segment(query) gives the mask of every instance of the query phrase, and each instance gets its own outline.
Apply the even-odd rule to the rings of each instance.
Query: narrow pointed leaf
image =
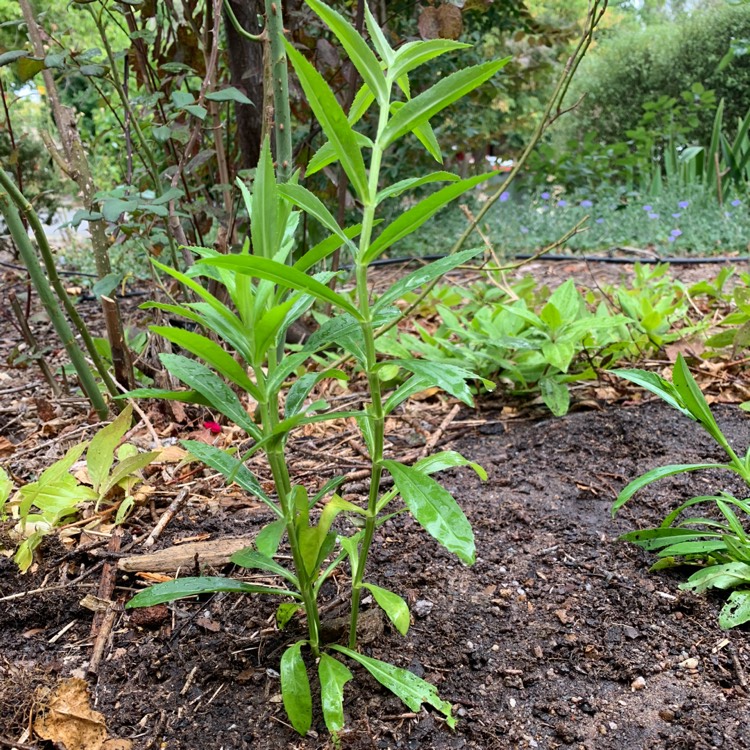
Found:
[[[260,439],[261,431],[250,418],[234,392],[212,371],[197,361],[191,360],[181,355],[163,353],[159,357],[167,370],[206,398],[212,406],[256,439]]]
[[[319,243],[306,252],[301,258],[293,264],[296,269],[304,272],[323,260],[337,250],[343,243],[338,234],[334,234]],[[362,228],[361,224],[357,224],[342,231],[349,241],[358,236]]]
[[[132,407],[129,403],[113,422],[99,430],[91,440],[86,458],[87,469],[92,486],[97,493],[105,484],[114,460],[114,451],[125,434],[130,429],[132,416]]]
[[[486,481],[488,477],[487,473],[482,466],[466,458],[456,451],[443,451],[424,458],[416,462],[412,467],[426,474],[432,474],[450,468],[467,466],[473,469],[480,479]]]
[[[432,362],[427,360],[415,359],[413,360],[392,360],[388,362],[398,365],[408,370],[443,389],[469,406],[473,406],[473,398],[466,381],[474,379],[481,380],[488,389],[494,389],[494,383],[458,366],[440,362]]]
[[[436,278],[441,278],[444,274],[483,252],[483,248],[479,247],[462,251],[430,263],[405,276],[390,287],[377,301],[373,307],[375,311],[396,302],[409,292],[423,286]]]
[[[410,616],[409,609],[404,599],[393,592],[370,583],[363,583],[362,587],[368,590],[372,593],[375,600],[384,611],[397,630],[403,635],[407,634],[410,624]]]
[[[413,468],[391,460],[384,460],[383,465],[391,475],[400,495],[414,517],[423,528],[440,543],[469,565],[475,561],[475,548],[473,532],[467,518],[450,493],[432,478]]]
[[[705,463],[703,464],[689,464],[669,465],[658,467],[647,472],[633,480],[621,491],[612,507],[612,516],[637,492],[641,489],[654,481],[681,473],[705,469],[733,469],[730,465],[725,464]]]
[[[178,579],[155,585],[138,593],[126,604],[126,608],[147,607],[169,602],[188,597],[210,593],[253,593],[300,597],[296,593],[283,589],[246,583],[235,579],[218,576],[207,576],[203,577],[190,577]]]
[[[163,399],[177,401],[185,403],[192,403],[207,406],[212,406],[211,401],[195,390],[171,391],[166,389],[150,388],[143,388],[131,391],[116,398],[134,398],[157,399]]]
[[[352,673],[345,665],[327,654],[322,654],[318,667],[318,671],[321,688],[321,702],[325,724],[329,732],[334,735],[344,727],[345,722],[343,708],[343,691],[345,686],[352,678]]]
[[[655,373],[642,370],[628,370],[614,369],[609,371],[610,373],[628,380],[643,387],[652,393],[658,396],[671,406],[676,409],[689,418],[695,420],[696,418],[685,405],[674,386],[662,377]]]
[[[333,216],[318,197],[306,188],[300,185],[286,184],[278,187],[279,193],[295,205],[302,209],[311,216],[316,219],[333,234],[337,235],[343,243],[348,244],[350,240],[342,230]]]
[[[364,3],[365,17],[365,23],[374,46],[386,66],[390,67],[395,54],[378,23],[370,10],[368,3]]]
[[[316,280],[297,269],[272,260],[250,256],[243,256],[233,255],[209,260],[212,265],[235,270],[235,271],[271,281],[281,286],[307,292],[317,298],[330,303],[336,307],[346,311],[356,318],[361,319],[360,311],[342,296],[334,292],[324,284]],[[203,259],[197,263],[204,263]]]
[[[485,83],[512,59],[508,57],[501,60],[488,62],[458,71],[441,80],[426,91],[407,102],[390,120],[382,134],[381,142],[386,147],[402,136],[428,121],[436,114],[471,91]]]
[[[434,182],[443,181],[455,182],[460,180],[460,177],[452,173],[444,171],[437,171],[421,177],[408,178],[395,183],[385,188],[378,193],[376,197],[376,204],[392,197],[397,197],[406,191],[420,186]]]
[[[372,243],[365,254],[362,262],[369,263],[375,259],[388,248],[398,241],[411,234],[448,203],[462,195],[472,188],[491,177],[492,173],[485,173],[476,176],[455,182],[441,189],[427,197],[401,215],[387,226]]]
[[[297,74],[308,101],[328,140],[332,145],[343,168],[360,197],[366,197],[369,191],[364,160],[352,128],[341,106],[325,80],[315,69],[292,45],[285,41],[286,50]]]
[[[220,473],[225,479],[232,481],[245,490],[261,500],[277,514],[281,513],[262,488],[258,480],[252,472],[234,456],[215,446],[197,440],[182,440],[181,443],[187,451],[212,469]]]
[[[679,352],[673,371],[673,385],[688,410],[704,427],[715,439],[721,432],[706,400],[688,368],[683,356]]]
[[[305,736],[311,727],[312,719],[312,700],[307,670],[301,654],[301,647],[304,642],[297,642],[286,649],[281,659],[280,674],[282,698],[287,715],[293,727],[301,736]]]
[[[257,401],[263,401],[262,395],[256,385],[251,381],[244,368],[225,350],[215,342],[207,337],[197,333],[179,328],[163,326],[150,326],[150,330],[195,355],[203,360],[223,376],[245,390]]]
[[[105,495],[123,480],[148,465],[159,457],[161,451],[154,451],[132,456],[121,461],[116,465],[104,484],[101,489],[103,495]]]
[[[328,5],[318,0],[306,0],[307,4],[317,13],[332,30],[344,48],[351,62],[355,67],[364,81],[380,102],[384,103],[388,101],[389,93],[380,64],[375,55],[370,49],[360,33],[353,28],[344,17]]]
[[[272,573],[283,578],[297,588],[299,588],[298,580],[294,574],[271,558],[260,553],[250,547],[235,552],[230,559],[232,563],[241,567],[246,568],[257,569]]]
[[[268,258],[272,258],[276,251],[278,211],[277,187],[269,139],[267,135],[263,141],[260,157],[257,167],[251,193],[251,235],[254,254]]]
[[[436,687],[406,670],[393,665],[364,655],[343,646],[333,645],[331,648],[347,656],[361,664],[376,680],[393,693],[412,711],[419,712],[423,703],[430,705],[444,715],[447,724],[451,729],[455,728],[456,722],[451,713],[452,708],[450,703],[441,699],[438,694]]]
[[[388,71],[389,77],[395,80],[420,66],[441,55],[450,52],[470,48],[472,45],[445,39],[409,42],[401,46],[395,54],[393,62]]]

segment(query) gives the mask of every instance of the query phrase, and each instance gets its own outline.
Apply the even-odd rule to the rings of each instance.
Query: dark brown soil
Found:
[[[430,710],[414,715],[360,670],[346,689],[345,707],[348,723],[341,746],[354,749],[473,748],[584,748],[594,750],[750,748],[750,629],[721,632],[716,621],[723,599],[678,592],[684,572],[649,573],[650,556],[616,539],[624,530],[657,523],[687,493],[741,489],[710,473],[666,480],[635,498],[613,522],[608,514],[614,496],[629,478],[658,464],[721,459],[717,450],[694,425],[657,402],[640,406],[573,413],[565,418],[506,422],[493,415],[452,446],[485,466],[490,479],[483,484],[469,471],[451,472],[446,481],[476,529],[478,558],[473,568],[465,567],[425,535],[412,520],[401,516],[381,529],[371,560],[369,578],[407,597],[415,619],[406,638],[388,628],[362,647],[365,652],[407,668],[437,684],[460,718],[454,733]],[[331,747],[321,720],[303,740],[287,726],[279,694],[278,665],[284,645],[302,634],[299,622],[278,633],[273,624],[274,603],[258,598],[216,596],[205,601],[175,602],[161,622],[137,627],[128,613],[118,618],[92,693],[113,737],[132,738],[134,749],[219,750]],[[91,613],[78,604],[93,582],[0,603],[0,745],[12,744],[27,725],[33,688],[84,669],[91,655]],[[212,512],[196,501],[169,527],[161,545],[206,531],[215,536],[252,532],[263,519],[246,506],[235,504]],[[33,576],[18,577],[11,562],[0,557],[0,596],[69,580],[92,562],[83,556],[68,568],[59,564],[61,549],[47,544],[41,566]],[[715,411],[735,446],[750,445],[750,419],[736,408],[718,406]],[[138,584],[120,575],[118,593],[124,597]],[[53,642],[49,641],[69,623],[74,624]]]

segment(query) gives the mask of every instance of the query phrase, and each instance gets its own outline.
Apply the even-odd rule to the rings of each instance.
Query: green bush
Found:
[[[717,68],[734,40],[750,39],[750,6],[732,6],[720,4],[694,13],[677,23],[655,25],[642,30],[616,34],[602,42],[583,63],[569,95],[570,105],[586,92],[585,100],[570,116],[562,120],[556,135],[562,142],[583,132],[595,131],[608,143],[627,140],[626,131],[636,127],[643,113],[643,105],[665,95],[678,98],[696,82],[715,91],[717,99],[725,99],[725,121],[732,129],[739,118],[744,117],[750,107],[750,55],[737,55],[721,72]],[[713,112],[705,110],[695,131],[689,135],[692,140],[707,143],[710,139]]]

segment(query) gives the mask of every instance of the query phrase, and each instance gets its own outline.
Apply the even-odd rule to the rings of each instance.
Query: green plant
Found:
[[[494,76],[508,61],[500,60],[458,70],[412,98],[407,74],[442,54],[466,47],[447,40],[412,42],[393,51],[365,4],[367,26],[378,56],[340,14],[318,0],[306,1],[333,31],[364,81],[348,117],[322,77],[290,43],[285,45],[313,112],[328,140],[317,153],[307,172],[339,161],[363,207],[361,224],[343,231],[323,203],[299,182],[299,174],[283,185],[277,178],[266,139],[251,191],[240,185],[251,217],[251,236],[240,254],[224,255],[206,248],[190,248],[201,259],[185,273],[155,264],[189,289],[198,301],[177,305],[153,302],[152,306],[183,317],[216,335],[230,351],[200,332],[156,325],[153,330],[198,358],[163,353],[162,364],[191,390],[171,393],[147,388],[131,395],[171,398],[207,404],[244,430],[254,443],[241,459],[214,447],[187,441],[190,452],[267,504],[276,518],[257,536],[255,548],[241,551],[232,558],[239,566],[264,570],[279,577],[280,586],[260,586],[222,577],[187,578],[160,584],[136,595],[127,606],[144,606],[210,591],[257,592],[285,597],[276,614],[281,626],[299,611],[306,616],[308,637],[287,647],[280,668],[283,701],[293,727],[304,736],[312,723],[311,693],[303,646],[317,662],[324,719],[334,735],[343,725],[342,689],[352,675],[340,657],[354,659],[415,711],[426,702],[445,715],[447,724],[454,726],[450,705],[438,697],[436,689],[407,670],[363,656],[356,649],[361,592],[368,590],[401,634],[409,628],[409,608],[400,596],[364,579],[374,533],[386,520],[407,510],[431,535],[468,565],[476,557],[472,528],[454,498],[430,476],[444,468],[469,465],[483,477],[484,471],[454,452],[442,453],[409,466],[384,457],[385,417],[414,393],[436,384],[466,403],[473,403],[466,380],[475,377],[467,369],[408,358],[392,360],[378,358],[375,329],[401,315],[393,305],[404,294],[426,284],[480,252],[470,249],[415,271],[373,301],[368,286],[368,268],[382,253],[416,230],[443,206],[487,178],[484,174],[464,181],[445,171],[382,186],[379,179],[383,155],[391,145],[412,132],[436,159],[441,159],[430,123],[432,117]],[[350,417],[356,418],[372,461],[368,500],[364,508],[336,493],[341,479],[332,480],[312,496],[295,480],[285,459],[286,440],[297,426]],[[347,379],[346,373],[338,369],[308,370],[304,367],[313,353],[336,346],[352,355],[366,375],[369,401],[363,410],[331,411],[325,401],[306,402],[317,383],[327,378]],[[351,617],[348,646],[322,643],[318,599],[325,581],[347,559],[352,573]],[[294,355],[283,350],[285,331],[317,300],[329,304],[336,314]],[[403,213],[375,236],[376,210],[384,201],[422,183],[443,181],[449,183]],[[352,299],[326,286],[333,272],[312,273],[312,268],[342,246],[353,258],[356,286]],[[300,209],[324,226],[331,235],[288,266],[301,213]],[[275,482],[275,499],[266,492],[243,461],[260,451],[265,454]],[[401,386],[386,396],[380,373],[395,364],[412,374]],[[378,127],[371,139],[353,128],[375,103]],[[293,570],[272,559],[284,535],[291,553]],[[225,289],[231,308],[209,292],[202,278]],[[394,479],[394,489],[380,490],[384,470]],[[237,388],[254,404],[254,418],[233,388]],[[339,516],[349,519],[353,534],[340,532]]]
[[[132,407],[127,406],[113,422],[99,430],[92,440],[82,442],[71,447],[62,458],[47,468],[36,481],[23,485],[10,499],[11,485],[6,473],[0,473],[0,515],[16,520],[15,534],[21,539],[13,559],[24,573],[31,566],[34,551],[45,536],[70,517],[78,513],[82,504],[93,503],[95,512],[105,502],[117,503],[115,524],[123,523],[134,504],[134,490],[143,480],[140,471],[158,457],[160,451],[139,453],[137,447],[129,443],[119,444],[131,425]],[[73,467],[86,454],[86,475],[82,478],[70,472]]]
[[[714,495],[693,497],[670,512],[659,527],[630,532],[620,537],[650,551],[656,551],[660,560],[652,569],[658,569],[680,563],[701,566],[680,588],[700,592],[713,588],[724,590],[734,589],[719,616],[719,624],[724,630],[750,621],[750,537],[745,527],[750,518],[750,501],[736,498],[724,491]],[[742,458],[736,454],[718,425],[700,389],[680,353],[675,364],[671,383],[655,373],[641,370],[614,370],[613,373],[642,386],[688,417],[698,422],[723,450],[729,458],[729,463],[711,463],[667,465],[650,470],[629,483],[619,494],[612,508],[613,515],[639,490],[662,478],[702,469],[721,469],[736,473],[750,488],[750,447]],[[691,509],[704,504],[714,505],[720,513],[719,517],[695,517]]]

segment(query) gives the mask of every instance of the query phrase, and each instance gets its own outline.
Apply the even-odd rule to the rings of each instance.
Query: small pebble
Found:
[[[417,600],[414,606],[414,613],[416,617],[421,619],[426,617],[430,614],[432,610],[434,605],[432,601],[426,600]]]
[[[686,659],[678,664],[682,668],[690,670],[698,668],[699,663],[699,659],[695,658],[696,657],[692,657]]]
[[[644,689],[646,685],[646,680],[641,676],[636,677],[631,683],[631,689],[634,691],[638,691]]]

